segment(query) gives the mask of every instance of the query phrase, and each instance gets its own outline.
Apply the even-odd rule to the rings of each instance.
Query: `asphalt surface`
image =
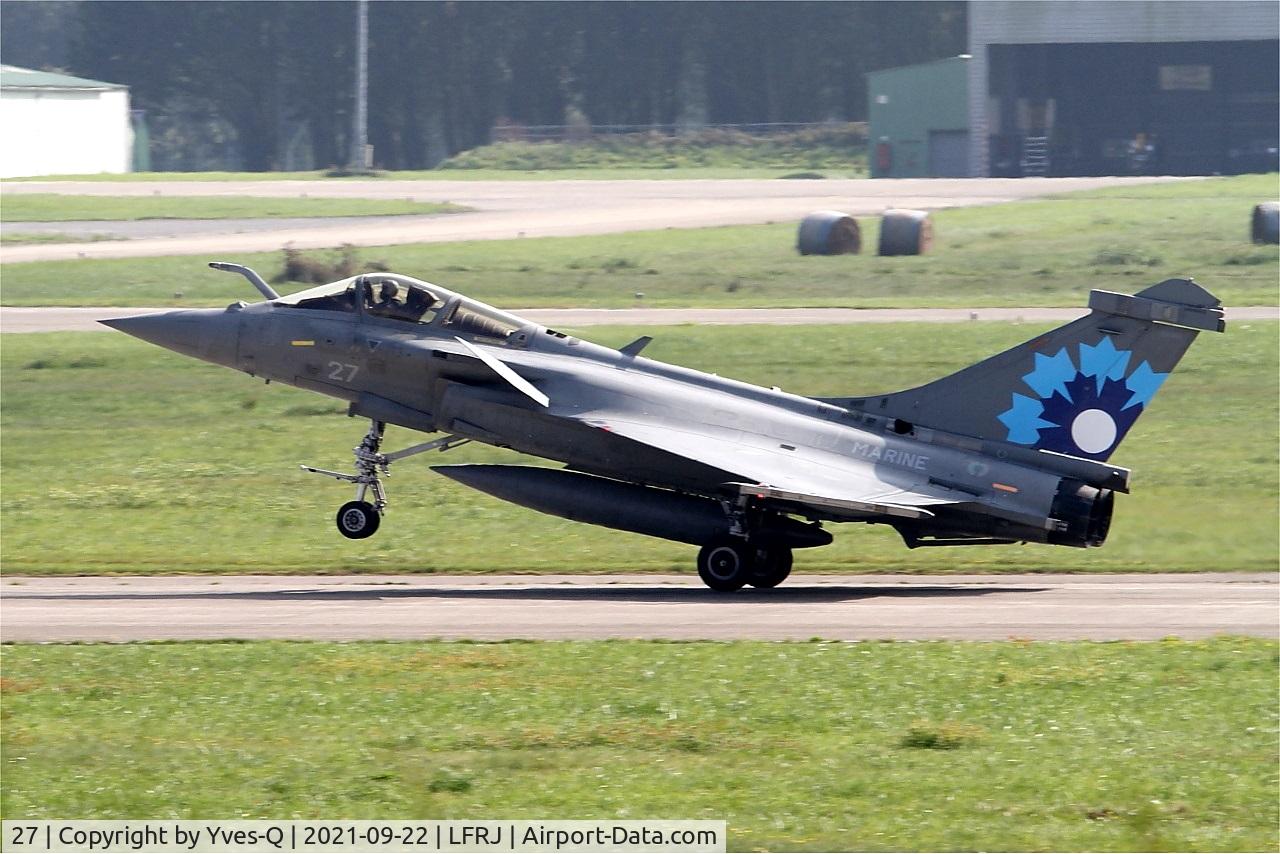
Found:
[[[0,249],[0,262],[278,251],[286,243],[305,250],[349,244],[360,246],[614,233],[650,229],[703,227],[797,220],[813,210],[834,209],[855,215],[873,215],[891,207],[933,210],[950,207],[998,203],[1070,191],[1184,179],[1141,177],[1100,177],[1096,178],[779,180],[775,179],[681,180],[598,180],[513,181],[385,180],[175,182],[8,182],[3,187],[4,195],[38,193],[123,196],[214,196],[390,198],[459,203],[474,210],[450,215],[355,218],[359,221],[260,222],[242,233],[225,233],[225,225],[206,220],[211,233],[172,233],[174,227],[156,222],[152,236],[95,243],[50,243],[6,246]],[[98,223],[101,232],[111,233],[111,223]]]
[[[276,231],[322,227],[362,227],[374,224],[395,224],[401,222],[404,215],[390,216],[234,218],[212,219],[154,219],[107,221],[101,220],[28,221],[5,221],[3,226],[8,233],[64,235],[82,239],[115,239],[128,240],[145,238],[239,234],[250,232]],[[424,216],[414,216],[418,221]]]
[[[950,323],[980,321],[1065,323],[1086,313],[1086,309],[1058,308],[890,309],[852,309],[830,308],[791,309],[733,309],[692,308],[688,309],[515,309],[513,313],[551,328],[567,328],[612,325],[662,326],[694,323],[701,325],[740,325],[745,324],[790,325],[925,322]],[[69,331],[108,331],[98,320],[132,316],[172,310],[160,307],[2,307],[0,311],[0,333],[25,333]],[[1280,320],[1280,307],[1248,307],[1227,310],[1227,321]]]
[[[1,636],[2,641],[132,641],[170,639],[566,639],[642,638],[661,639],[942,639],[993,640],[1013,638],[1119,640],[1204,637],[1225,633],[1280,638],[1280,576],[1272,573],[1226,574],[939,576],[794,576],[775,590],[718,594],[704,588],[694,574],[678,576],[385,576],[295,577],[265,576],[6,578],[0,580]]]

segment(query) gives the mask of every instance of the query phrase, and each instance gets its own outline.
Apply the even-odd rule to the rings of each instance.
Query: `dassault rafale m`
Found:
[[[1128,491],[1130,471],[1107,462],[1199,332],[1225,330],[1221,302],[1191,279],[1168,279],[1133,296],[1094,290],[1085,316],[944,378],[907,391],[858,397],[809,398],[643,358],[646,336],[616,350],[589,343],[406,275],[364,274],[281,297],[250,268],[216,261],[209,266],[245,275],[266,300],[219,309],[185,310],[103,321],[106,325],[183,354],[347,401],[350,415],[371,422],[355,453],[354,474],[302,467],[355,485],[355,497],[336,513],[340,534],[357,540],[374,534],[388,505],[381,477],[400,458],[475,441],[562,463],[564,468],[508,465],[443,465],[433,471],[504,500],[560,517],[700,546],[696,568],[713,590],[776,586],[789,575],[793,549],[824,546],[833,540],[823,523],[850,522],[889,524],[910,547],[1034,542],[1079,547],[1102,546],[1111,524],[1115,493]],[[400,451],[382,453],[387,424],[442,436]]]

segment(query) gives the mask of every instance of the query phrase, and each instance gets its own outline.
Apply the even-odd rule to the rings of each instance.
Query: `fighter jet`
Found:
[[[392,462],[477,441],[563,464],[562,468],[508,465],[442,465],[433,471],[501,499],[561,517],[699,546],[697,569],[704,583],[717,591],[775,587],[791,572],[793,550],[831,543],[827,523],[854,522],[890,525],[909,547],[1039,543],[1078,547],[1102,546],[1111,524],[1115,494],[1129,492],[1130,472],[1108,461],[1199,332],[1225,330],[1221,302],[1191,279],[1168,279],[1133,296],[1094,290],[1085,316],[944,378],[896,393],[827,399],[806,397],[644,358],[645,336],[617,350],[583,341],[416,278],[388,273],[359,275],[282,297],[247,267],[216,261],[209,266],[242,274],[259,290],[263,301],[102,321],[111,327],[183,354],[347,401],[349,415],[371,422],[354,455],[354,474],[303,466],[305,470],[354,484],[356,496],[337,511],[336,526],[344,537],[361,540],[376,532],[389,504],[382,480]],[[382,453],[387,424],[441,436],[399,451]]]

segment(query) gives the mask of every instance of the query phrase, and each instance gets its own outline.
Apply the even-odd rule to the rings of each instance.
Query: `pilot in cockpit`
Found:
[[[436,301],[434,296],[425,290],[420,288],[411,287],[405,302],[406,310],[411,320],[418,321],[428,309],[432,307]]]
[[[370,295],[369,313],[375,316],[410,322],[428,322],[422,316],[434,304],[435,299],[429,292],[417,287],[404,287],[393,281],[383,281]]]
[[[382,314],[396,306],[399,288],[397,284],[391,281],[383,281],[375,291],[371,290],[371,300],[369,308],[376,314]]]

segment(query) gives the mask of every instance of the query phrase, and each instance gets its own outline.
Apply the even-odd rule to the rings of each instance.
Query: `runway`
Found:
[[[868,575],[833,576],[797,575],[776,590],[716,594],[690,575],[540,576],[256,576],[5,578],[0,581],[0,640],[11,642],[229,639],[395,640],[400,639],[592,639],[627,638],[706,640],[1018,639],[1150,640],[1167,637],[1200,638],[1222,633],[1280,638],[1280,576],[1274,573],[1224,574],[928,576]]]
[[[469,212],[447,215],[362,218],[335,222],[318,219],[308,223],[263,221],[242,232],[229,231],[225,222],[205,221],[206,233],[189,233],[190,224],[175,228],[156,222],[147,236],[117,241],[12,245],[0,249],[2,262],[204,254],[210,255],[279,250],[287,243],[304,250],[349,244],[362,246],[600,234],[667,228],[691,228],[797,220],[811,211],[833,208],[854,215],[877,215],[890,206],[933,210],[951,207],[999,203],[1071,191],[1190,179],[1159,177],[1101,177],[1097,178],[944,179],[847,179],[801,180],[757,179],[484,181],[430,180],[227,181],[223,182],[112,182],[38,181],[5,183],[3,195],[38,193],[122,196],[225,196],[371,198],[450,202],[473,209]],[[101,232],[111,232],[110,223],[101,223]]]
[[[1066,323],[1087,313],[1083,308],[877,309],[817,308],[771,309],[674,308],[670,309],[514,309],[513,314],[554,329],[613,325],[658,326],[695,323],[701,325],[800,325],[917,322],[952,323],[984,321],[1047,323]],[[172,310],[164,307],[2,307],[0,311],[0,333],[19,333],[78,331],[111,331],[97,322],[103,319],[133,316]],[[1280,321],[1280,307],[1226,308],[1228,322],[1256,320]]]

